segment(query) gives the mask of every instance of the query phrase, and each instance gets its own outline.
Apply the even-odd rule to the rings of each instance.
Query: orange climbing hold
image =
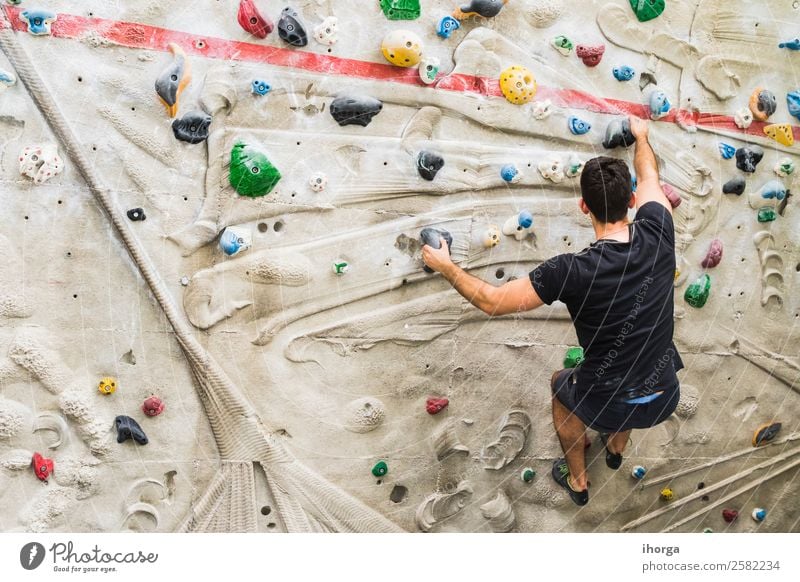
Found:
[[[534,99],[537,91],[537,83],[533,74],[530,70],[522,66],[514,65],[504,70],[500,76],[500,87],[503,94],[508,101],[514,104],[521,105],[528,103]]]

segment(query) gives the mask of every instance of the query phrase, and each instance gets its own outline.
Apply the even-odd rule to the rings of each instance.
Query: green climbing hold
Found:
[[[270,162],[265,153],[256,147],[242,142],[238,142],[232,147],[229,174],[229,180],[231,185],[240,195],[250,197],[259,197],[270,193],[281,177],[280,171]]]
[[[629,0],[633,10],[640,22],[645,22],[656,18],[664,12],[666,3],[665,0]]]
[[[536,473],[532,468],[527,467],[521,471],[521,479],[526,483],[530,483],[535,479]]]
[[[384,461],[379,461],[372,469],[372,474],[376,477],[381,477],[385,476],[388,472],[388,464]]]
[[[706,303],[710,294],[711,286],[711,279],[708,274],[704,274],[688,287],[684,296],[685,301],[691,306],[697,308],[702,308]]]
[[[714,530],[711,528],[708,527],[703,529],[703,533],[714,533]]]
[[[758,222],[762,223],[771,222],[776,220],[777,215],[774,209],[770,207],[763,207],[758,210],[757,218]]]
[[[570,347],[567,351],[563,362],[564,368],[574,368],[580,364],[584,361],[584,352],[582,347]]]
[[[380,5],[383,12],[389,20],[412,20],[416,19],[420,16],[421,12],[420,4],[419,0],[380,0]]]

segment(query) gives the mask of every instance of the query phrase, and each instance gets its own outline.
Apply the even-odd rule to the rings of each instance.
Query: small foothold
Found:
[[[712,528],[708,527],[707,527],[703,529],[703,533],[714,533],[714,531]]]
[[[723,194],[733,194],[740,195],[744,193],[746,186],[746,181],[742,176],[737,176],[727,182],[723,185]]]
[[[261,39],[265,38],[274,28],[274,23],[268,18],[262,15],[255,4],[254,0],[240,0],[237,18],[239,24],[245,31]]]
[[[427,227],[421,230],[420,235],[420,243],[423,245],[428,245],[435,249],[441,248],[441,244],[440,239],[444,239],[448,247],[449,254],[452,255],[452,249],[453,239],[451,234],[446,230]],[[429,273],[433,273],[434,271],[426,265],[423,266],[424,270]]]
[[[7,71],[0,69],[0,92],[4,91],[8,87],[14,85],[16,82],[16,77],[11,73]]]
[[[259,80],[252,81],[251,90],[253,94],[260,96],[266,96],[272,89],[271,85],[263,81]]]
[[[758,223],[766,223],[775,221],[777,219],[777,215],[776,211],[772,208],[768,207],[758,209],[757,217]]]
[[[800,38],[796,38],[785,42],[779,43],[778,47],[796,51],[800,50]]]
[[[548,99],[544,100],[535,102],[531,107],[531,114],[535,119],[540,121],[546,119],[551,115],[553,106],[551,101]]]
[[[137,444],[144,445],[148,444],[148,438],[138,423],[131,417],[123,415],[120,415],[115,418],[115,422],[117,433],[117,442],[121,443],[132,438]]]
[[[500,229],[495,225],[489,225],[486,229],[478,232],[478,240],[484,249],[490,249],[500,245]]]
[[[757,522],[762,522],[765,520],[767,513],[766,509],[762,508],[755,508],[751,514],[753,520]]]
[[[20,19],[27,24],[27,31],[33,35],[51,35],[51,24],[57,19],[57,15],[49,11],[38,9],[24,10],[20,15]]]
[[[561,160],[556,158],[552,158],[547,160],[544,160],[538,164],[538,169],[541,175],[546,179],[550,180],[555,183],[561,183],[565,177],[564,166]]]
[[[736,148],[728,144],[720,142],[718,145],[720,154],[724,159],[728,160],[733,158],[736,152]]]
[[[517,183],[521,180],[522,176],[514,164],[509,164],[502,167],[500,171],[501,178],[505,181],[509,183]]]
[[[576,49],[576,54],[583,62],[588,67],[596,67],[601,61],[606,48],[605,45],[588,46],[586,45],[578,45]]]
[[[581,175],[582,171],[584,167],[584,163],[576,153],[572,153],[564,171],[566,178],[576,178]]]
[[[632,8],[635,14],[640,22],[646,22],[656,18],[664,12],[666,5],[666,0],[629,0]]]
[[[336,259],[333,263],[332,267],[333,271],[336,275],[342,275],[347,273],[350,269],[349,263],[340,259]]]
[[[431,415],[435,415],[439,413],[446,408],[449,404],[449,400],[446,398],[428,398],[426,402],[426,412]]]
[[[524,483],[531,483],[534,479],[537,473],[531,468],[526,466],[521,472],[520,477]]]
[[[147,218],[142,208],[137,207],[130,209],[126,212],[127,217],[132,221],[143,221]]]
[[[168,113],[171,118],[175,117],[177,113],[180,95],[185,88],[191,82],[191,67],[184,51],[181,47],[174,43],[169,43],[168,47],[173,56],[173,62],[165,68],[155,81],[155,90],[159,98],[167,109]]]
[[[500,12],[508,0],[470,0],[468,3],[463,5],[458,9],[453,12],[453,16],[459,20],[463,20],[475,15],[490,18],[497,16]]]
[[[581,364],[584,360],[584,351],[582,347],[569,347],[566,352],[563,362],[564,368],[574,368]]]
[[[787,105],[789,113],[794,117],[800,119],[800,90],[796,91],[790,92],[787,95]]]
[[[116,391],[117,387],[116,380],[111,377],[104,377],[99,381],[98,388],[99,392],[104,395],[111,395]]]
[[[47,483],[49,477],[54,471],[54,464],[53,460],[45,457],[38,453],[34,453],[32,457],[31,465],[37,478],[41,481]]]
[[[281,173],[269,160],[266,154],[255,146],[241,142],[236,142],[231,151],[229,173],[229,183],[240,195],[250,197],[258,197],[269,194],[281,178]]]
[[[711,279],[708,274],[704,274],[687,287],[684,297],[686,303],[695,308],[702,308],[706,303],[709,297],[711,289]]]
[[[234,256],[249,249],[252,243],[252,236],[249,230],[239,227],[226,227],[220,237],[219,246],[226,256]]]
[[[774,172],[779,176],[784,178],[790,176],[794,173],[795,169],[795,164],[792,159],[787,157],[788,158],[783,158],[778,162],[774,168]]]
[[[187,112],[180,118],[175,119],[172,124],[172,129],[175,136],[178,140],[193,144],[197,144],[207,140],[209,133],[209,127],[212,120],[211,116],[201,111],[196,111]]]
[[[384,461],[380,461],[375,464],[371,471],[375,477],[381,477],[385,476],[388,472],[388,464]]]
[[[393,30],[386,35],[382,41],[381,50],[384,58],[395,66],[404,67],[412,67],[418,65],[422,59],[423,43],[420,37],[416,34],[408,30]]]
[[[626,65],[614,67],[612,71],[614,78],[621,82],[626,82],[631,80],[635,75],[635,70],[631,67]]]
[[[714,268],[721,262],[723,254],[723,243],[718,239],[714,239],[711,243],[710,247],[704,259],[702,260],[701,265],[704,268]]]
[[[453,32],[459,29],[461,25],[459,21],[451,16],[447,15],[440,19],[436,26],[437,35],[445,39],[449,39]]]
[[[658,120],[663,118],[669,113],[671,106],[669,100],[664,92],[660,90],[656,90],[651,93],[649,100],[650,116],[652,120]]]
[[[322,45],[331,46],[335,45],[338,41],[338,18],[334,16],[327,16],[322,22],[314,28],[314,39]]]
[[[161,399],[157,396],[153,395],[144,400],[142,405],[142,409],[145,415],[152,417],[158,416],[164,411],[165,405]]]
[[[532,72],[524,66],[515,65],[505,69],[501,72],[499,82],[501,90],[504,96],[510,103],[520,105],[528,103],[534,99],[537,91],[537,82]]]
[[[573,42],[566,36],[561,35],[556,37],[551,41],[551,45],[561,54],[566,57],[570,55],[574,47]]]
[[[644,466],[638,466],[633,467],[631,474],[633,478],[639,480],[643,479],[647,472]]]
[[[682,199],[679,193],[670,185],[665,183],[661,183],[661,187],[664,194],[670,203],[673,209],[679,207],[682,202]]]
[[[771,124],[763,128],[764,134],[770,138],[785,146],[790,147],[794,145],[794,138],[792,126],[789,124]]]
[[[374,98],[366,96],[339,96],[332,101],[329,109],[332,116],[340,126],[351,125],[351,124],[360,125],[364,127],[368,126],[374,116],[381,112],[383,106],[382,102]]]
[[[429,85],[435,82],[435,81],[440,69],[441,63],[439,59],[435,57],[425,57],[420,63],[418,71],[420,78],[424,84]]]
[[[503,224],[502,233],[507,236],[514,236],[516,240],[520,241],[523,240],[533,233],[533,214],[525,209],[517,215],[511,217]]]
[[[180,280],[180,284],[185,287],[188,286],[191,280],[190,279],[188,276],[182,276]]]
[[[674,493],[672,489],[668,488],[665,488],[661,490],[660,495],[661,499],[665,501],[671,501],[674,497]]]
[[[604,140],[602,146],[607,149],[613,149],[619,147],[628,147],[635,142],[635,138],[631,132],[630,127],[630,121],[626,118],[618,118],[612,120],[607,126]]]
[[[25,147],[20,154],[18,159],[19,163],[19,174],[32,178],[35,184],[40,184],[48,180],[54,176],[62,172],[64,168],[64,163],[58,154],[57,146],[53,144],[45,144]]]
[[[328,178],[325,174],[321,172],[317,172],[311,176],[309,181],[309,185],[314,192],[321,192],[325,190],[327,186],[328,182]]]
[[[747,146],[738,149],[735,154],[737,168],[746,173],[755,173],[757,166],[762,159],[764,155],[763,149],[757,146]]]
[[[749,104],[749,108],[756,120],[765,121],[777,110],[777,100],[775,94],[768,90],[759,87],[755,89],[750,98]]]
[[[380,0],[380,6],[385,16],[390,20],[413,20],[418,18],[421,13],[421,9],[419,0]]]
[[[437,174],[443,167],[445,163],[443,157],[437,153],[429,151],[422,151],[418,154],[417,161],[417,169],[420,176],[427,181],[433,181]]]
[[[753,121],[753,115],[749,108],[743,108],[736,111],[734,115],[734,123],[741,129],[748,129]]]
[[[280,38],[285,42],[293,46],[302,47],[308,45],[308,36],[304,24],[303,24],[297,11],[288,6],[282,10],[280,18],[278,22],[278,33]]]
[[[752,441],[752,446],[756,447],[764,445],[775,439],[779,433],[782,427],[782,423],[778,422],[772,422],[760,426],[755,430]]]
[[[568,120],[568,126],[570,131],[575,135],[583,135],[587,133],[591,130],[591,124],[575,116],[571,116]]]
[[[728,509],[722,509],[722,516],[725,522],[731,523],[737,519],[739,514],[738,510]]]

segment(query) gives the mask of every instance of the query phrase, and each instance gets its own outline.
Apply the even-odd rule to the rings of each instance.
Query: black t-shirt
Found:
[[[684,366],[673,342],[673,287],[676,264],[674,248],[675,238],[672,216],[664,206],[656,202],[649,202],[641,207],[629,229],[629,243],[601,239],[580,252],[558,255],[543,263],[530,273],[531,283],[541,299],[548,305],[557,300],[566,304],[575,326],[579,343],[583,347],[585,360],[576,370],[578,385],[594,394],[611,395],[617,391],[638,388],[657,388],[677,381],[674,374]]]

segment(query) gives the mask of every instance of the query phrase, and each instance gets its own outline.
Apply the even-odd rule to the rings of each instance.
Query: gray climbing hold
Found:
[[[628,147],[635,142],[635,138],[631,132],[629,120],[625,118],[611,120],[607,127],[603,144],[604,148],[609,149],[613,149],[619,147]]]
[[[383,106],[382,102],[377,99],[368,96],[348,95],[344,95],[335,98],[331,104],[329,109],[332,116],[340,126],[351,125],[360,125],[364,127],[368,126],[374,116],[381,112]]]
[[[437,174],[443,167],[445,163],[443,157],[437,153],[428,151],[421,151],[417,158],[417,170],[422,178],[429,181],[433,181]]]
[[[308,45],[308,36],[304,25],[300,19],[299,15],[296,10],[287,6],[282,10],[278,25],[278,31],[279,37],[287,43],[293,46],[302,47]]]
[[[195,110],[185,114],[180,118],[174,120],[172,124],[172,129],[175,136],[178,140],[193,144],[197,144],[205,141],[208,137],[208,129],[212,120],[211,116],[201,111]]]
[[[126,441],[132,439],[137,443],[141,445],[145,445],[149,442],[146,435],[138,423],[131,417],[123,415],[120,415],[115,418],[115,424],[117,432],[117,442],[121,443]]]
[[[741,195],[745,192],[746,182],[742,176],[738,176],[726,182],[723,186],[723,194],[732,194]]]
[[[421,244],[430,246],[435,249],[441,249],[441,244],[440,239],[444,239],[448,246],[448,251],[452,256],[452,248],[453,240],[452,236],[448,231],[441,229],[437,229],[430,227],[426,227],[421,230],[420,235],[420,240]],[[424,270],[429,273],[435,272],[426,265],[425,264]]]
[[[764,153],[763,149],[758,146],[753,145],[749,146],[746,146],[737,150],[735,155],[737,168],[746,173],[754,173],[758,164],[762,160]]]

